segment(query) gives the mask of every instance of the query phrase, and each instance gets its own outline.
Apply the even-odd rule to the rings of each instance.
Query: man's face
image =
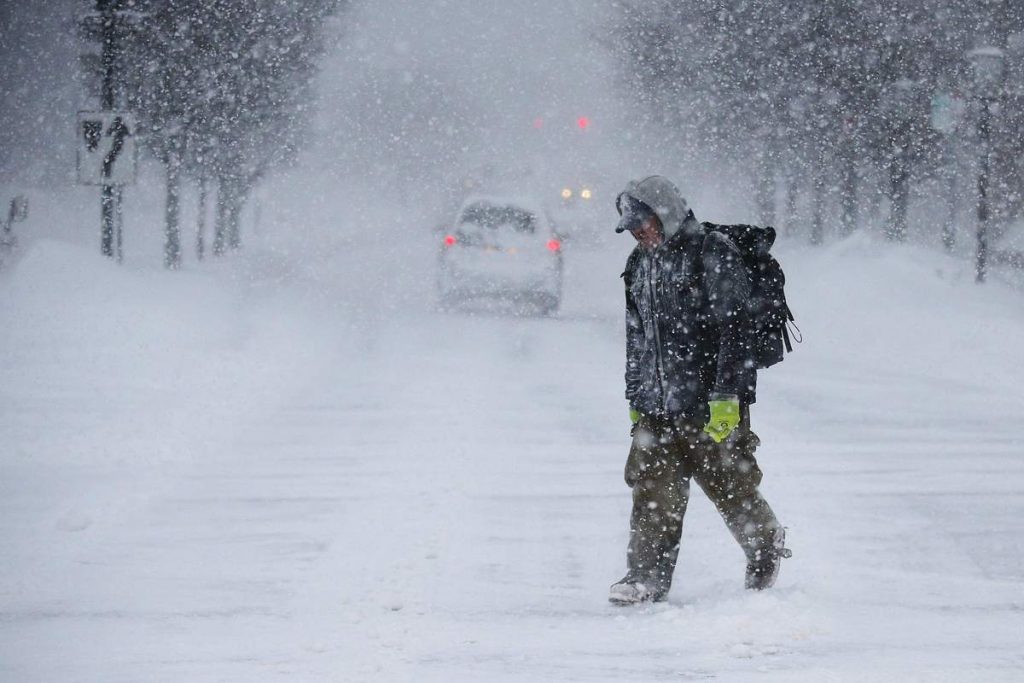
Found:
[[[640,227],[630,232],[644,250],[652,250],[658,247],[663,241],[663,236],[660,221],[656,215],[652,215],[643,222]]]

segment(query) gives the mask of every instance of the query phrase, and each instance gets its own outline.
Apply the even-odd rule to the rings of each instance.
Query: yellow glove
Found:
[[[639,411],[633,408],[629,408],[629,414],[632,424],[637,424],[639,420],[641,415]]]
[[[720,443],[728,437],[738,425],[740,420],[740,407],[738,397],[731,395],[721,395],[709,401],[710,419],[704,430],[716,443]]]

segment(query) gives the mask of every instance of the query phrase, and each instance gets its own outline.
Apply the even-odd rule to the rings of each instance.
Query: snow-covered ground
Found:
[[[1024,678],[1024,362],[1023,295],[998,283],[977,287],[966,263],[913,247],[895,248],[862,235],[821,250],[779,246],[805,342],[783,365],[764,373],[754,417],[766,495],[787,527],[793,552],[774,591],[753,595],[742,590],[743,558],[709,503],[696,493],[687,517],[677,582],[667,603],[624,610],[606,603],[607,586],[622,575],[630,497],[621,475],[629,439],[622,390],[621,268],[626,239],[568,253],[566,307],[553,319],[435,312],[428,238],[406,244],[343,242],[310,256],[257,247],[225,262],[171,273],[136,265],[116,266],[65,240],[35,240],[0,282],[0,681],[472,681],[513,680],[1018,681]]]

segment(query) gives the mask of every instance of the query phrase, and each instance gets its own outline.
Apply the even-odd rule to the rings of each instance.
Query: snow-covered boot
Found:
[[[775,584],[780,569],[781,559],[791,557],[791,551],[785,547],[785,529],[780,527],[775,530],[772,545],[769,549],[756,551],[753,558],[748,563],[746,569],[745,588],[752,590],[762,590],[770,588]]]
[[[612,604],[629,605],[647,602],[656,602],[663,601],[667,595],[667,591],[656,586],[651,583],[631,578],[628,575],[610,587],[609,600]]]

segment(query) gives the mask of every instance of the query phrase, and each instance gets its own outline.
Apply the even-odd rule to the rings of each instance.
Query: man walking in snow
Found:
[[[626,577],[611,586],[609,598],[612,603],[627,604],[664,600],[670,589],[692,477],[716,506],[747,558],[746,588],[760,590],[774,585],[781,558],[789,555],[784,546],[784,531],[758,489],[762,474],[753,455],[760,441],[750,427],[749,405],[755,400],[756,370],[745,312],[751,284],[736,244],[712,225],[699,223],[674,184],[660,175],[629,183],[615,203],[621,217],[615,232],[629,231],[637,242],[622,275],[625,281],[627,346],[625,378],[633,438],[624,473],[633,495]]]

